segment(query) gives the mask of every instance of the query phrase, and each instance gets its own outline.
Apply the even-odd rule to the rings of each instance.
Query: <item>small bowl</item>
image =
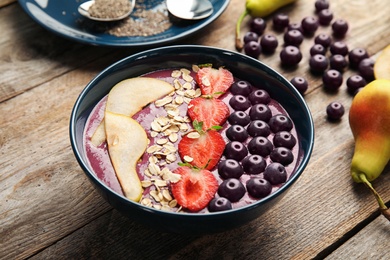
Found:
[[[292,185],[301,175],[308,163],[312,152],[314,141],[314,126],[310,111],[302,97],[292,84],[279,73],[257,60],[241,54],[227,50],[210,47],[198,46],[168,46],[154,49],[138,53],[123,59],[108,67],[93,79],[80,94],[73,108],[70,121],[70,140],[76,158],[82,169],[99,192],[112,206],[125,215],[134,220],[161,231],[194,234],[205,234],[225,231],[242,225],[258,217],[269,209],[281,199]],[[282,187],[268,196],[252,204],[236,209],[214,213],[185,213],[167,212],[144,206],[138,203],[129,200],[115,192],[100,180],[91,169],[87,160],[83,143],[84,128],[88,117],[93,108],[110,90],[119,81],[161,69],[190,67],[194,64],[204,64],[211,63],[215,68],[223,66],[230,70],[236,78],[250,81],[254,85],[260,85],[270,93],[271,97],[280,103],[289,114],[295,125],[297,131],[302,158],[295,171]]]

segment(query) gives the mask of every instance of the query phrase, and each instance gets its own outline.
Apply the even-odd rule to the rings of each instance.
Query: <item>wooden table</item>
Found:
[[[323,91],[321,77],[312,75],[308,68],[308,52],[314,38],[307,38],[301,47],[304,57],[297,70],[288,70],[281,68],[278,54],[259,57],[263,62],[280,71],[290,80],[295,74],[308,78],[310,86],[305,98],[311,110],[315,124],[315,145],[311,160],[303,175],[284,198],[267,213],[243,227],[220,234],[201,236],[181,235],[157,232],[123,217],[98,195],[77,163],[70,147],[68,131],[70,113],[78,94],[95,75],[107,66],[118,60],[140,50],[128,48],[118,49],[88,46],[64,39],[49,32],[33,21],[14,0],[0,0],[0,126],[0,259],[7,259],[168,259],[302,259],[317,258],[340,259],[390,259],[390,226],[388,221],[379,214],[374,198],[363,185],[354,183],[350,178],[349,167],[354,145],[346,114],[339,123],[330,123],[326,118],[325,108],[332,101],[337,100],[342,102],[348,112],[352,98],[346,91],[345,79],[357,71],[345,71],[343,87],[334,95]],[[351,1],[331,1],[331,8],[337,18],[345,18],[351,26],[345,40],[350,48],[364,47],[374,59],[383,48],[390,44],[390,6],[387,0],[355,0]],[[235,22],[244,7],[244,0],[232,0],[223,15],[203,31],[177,44],[201,44],[234,50],[234,34]],[[291,21],[300,21],[303,17],[314,14],[314,1],[300,1],[282,10],[290,15]],[[373,184],[386,201],[390,202],[390,167]],[[316,32],[330,32],[330,27],[322,27]],[[248,24],[243,24],[242,33],[248,31]],[[279,32],[279,43],[284,42]],[[272,32],[272,27],[268,26],[267,32]]]

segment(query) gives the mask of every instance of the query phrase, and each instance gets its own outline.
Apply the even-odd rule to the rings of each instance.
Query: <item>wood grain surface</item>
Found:
[[[295,75],[304,76],[309,82],[309,89],[305,96],[315,122],[315,145],[311,160],[302,176],[283,199],[268,212],[250,223],[237,229],[218,234],[197,236],[161,233],[127,219],[111,207],[94,189],[78,165],[71,150],[68,131],[71,109],[80,92],[91,79],[110,64],[143,48],[104,48],[76,43],[53,34],[41,27],[25,14],[17,2],[10,0],[0,0],[0,112],[0,259],[248,259],[390,259],[390,223],[379,214],[374,198],[364,186],[351,181],[349,170],[354,144],[346,114],[340,122],[332,123],[327,120],[325,110],[329,103],[336,100],[342,102],[348,112],[353,97],[346,92],[345,79],[358,72],[349,70],[344,73],[344,82],[338,93],[329,93],[323,90],[321,77],[310,72],[308,65],[309,49],[314,43],[313,37],[307,37],[301,47],[304,58],[295,70],[280,67],[279,53],[282,47],[283,35],[272,30],[271,18],[267,18],[267,32],[276,34],[280,43],[275,55],[261,55],[260,60],[279,71],[289,80]],[[351,48],[364,47],[374,59],[390,42],[390,4],[382,0],[366,0],[344,1],[329,1],[336,18],[346,19],[351,27],[344,41]],[[244,0],[231,0],[227,10],[213,23],[191,37],[174,44],[192,44],[212,46],[233,50],[235,23],[245,6]],[[314,1],[299,1],[279,11],[288,13],[291,21],[299,22],[304,16],[314,15]],[[373,184],[389,206],[390,196],[390,166]],[[242,35],[248,30],[249,16],[242,25]],[[330,27],[320,27],[317,32],[331,33]]]

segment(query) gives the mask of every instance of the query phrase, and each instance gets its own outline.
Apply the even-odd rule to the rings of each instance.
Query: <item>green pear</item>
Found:
[[[388,209],[379,195],[372,186],[370,182],[378,178],[389,161],[390,157],[390,80],[384,79],[378,79],[371,82],[362,89],[354,98],[349,111],[349,124],[355,140],[355,149],[351,164],[351,175],[354,181],[365,184],[374,194],[378,202],[380,209],[385,216],[390,219],[390,218],[384,214],[389,214]]]

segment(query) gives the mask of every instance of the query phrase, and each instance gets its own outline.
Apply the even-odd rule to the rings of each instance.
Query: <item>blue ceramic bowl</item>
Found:
[[[235,52],[216,48],[200,46],[169,46],[145,51],[128,57],[112,65],[99,74],[87,85],[78,98],[72,111],[70,123],[70,140],[76,158],[85,173],[99,192],[112,206],[125,215],[134,220],[163,231],[196,234],[220,232],[240,226],[256,218],[271,208],[286,192],[300,176],[304,170],[312,153],[314,138],[314,130],[313,121],[309,110],[303,98],[287,79],[274,70],[259,61]],[[298,133],[300,147],[303,157],[295,172],[281,188],[267,197],[247,206],[237,209],[216,213],[197,214],[193,213],[177,213],[160,211],[131,201],[116,193],[98,179],[88,164],[83,146],[83,137],[85,125],[89,114],[96,103],[104,97],[116,83],[127,78],[134,77],[153,71],[169,68],[181,68],[186,67],[191,68],[191,64],[204,64],[211,63],[215,67],[225,66],[238,78],[248,80],[254,85],[260,85],[270,93],[271,97],[277,101],[286,109],[294,123]]]

